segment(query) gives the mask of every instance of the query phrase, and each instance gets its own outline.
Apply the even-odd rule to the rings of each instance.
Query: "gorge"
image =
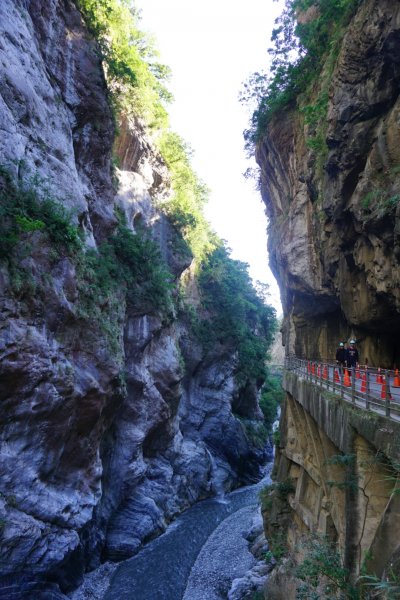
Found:
[[[279,393],[264,364],[277,329],[275,312],[252,286],[245,265],[234,259],[203,218],[206,188],[191,168],[186,143],[169,129],[166,107],[169,97],[166,81],[168,72],[138,28],[136,10],[123,0],[3,0],[0,4],[0,423],[0,599],[71,597],[87,573],[106,563],[130,559],[120,567],[146,560],[146,551],[179,529],[178,515],[190,520],[204,501],[260,480],[270,452],[269,439]],[[287,357],[333,362],[338,343],[356,340],[361,364],[395,370],[399,364],[400,64],[400,5],[397,0],[288,0],[276,30],[271,75],[256,74],[249,87],[259,101],[245,138],[259,165],[261,194],[269,217],[269,259],[280,286],[284,312],[282,334]],[[270,544],[265,559],[276,566],[266,582],[265,597],[271,600],[330,599],[368,600],[400,598],[399,492],[400,433],[398,420],[357,406],[288,368],[283,377],[284,393],[271,483],[261,493],[265,534]],[[235,499],[253,494],[246,488],[232,492]],[[188,581],[201,580],[204,562]]]

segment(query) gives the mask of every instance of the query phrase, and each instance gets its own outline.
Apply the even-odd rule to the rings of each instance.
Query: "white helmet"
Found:
[[[350,344],[353,345],[356,343],[355,340],[350,340]]]

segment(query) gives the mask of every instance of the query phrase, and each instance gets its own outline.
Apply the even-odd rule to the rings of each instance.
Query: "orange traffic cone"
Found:
[[[362,377],[361,384],[361,390],[360,388],[361,393],[366,393],[366,387],[367,389],[366,380],[366,372],[364,372]]]
[[[339,374],[337,370],[335,368],[334,373],[334,381],[337,383],[341,382],[340,381]]]
[[[311,366],[309,361],[308,362],[307,367],[307,371],[310,375],[311,371]]]
[[[386,399],[386,392],[387,386],[386,381],[382,376],[382,382],[381,395],[381,399]],[[391,395],[389,392],[388,398],[391,399]]]
[[[319,364],[318,366],[317,373],[317,377],[320,378],[321,376],[321,368]]]
[[[344,372],[344,378],[343,382],[344,386],[350,387],[351,385],[349,374],[347,369],[345,369]]]
[[[398,371],[398,369],[396,369],[393,383],[393,387],[400,387],[400,379]]]
[[[314,376],[315,374],[315,363],[312,363],[311,370],[311,372]]]
[[[355,371],[355,375],[356,379],[360,379],[361,377],[359,369],[359,366],[358,363]]]
[[[380,371],[380,367],[379,366],[378,371],[376,377],[376,383],[382,384],[383,383],[383,379]]]
[[[322,374],[323,379],[328,379],[328,370],[326,364],[323,370],[323,376]]]

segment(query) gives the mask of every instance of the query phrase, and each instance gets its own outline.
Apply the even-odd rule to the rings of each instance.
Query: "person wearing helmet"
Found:
[[[346,358],[346,351],[343,342],[340,342],[338,347],[336,351],[336,361],[338,365],[343,366],[344,366]]]
[[[359,361],[359,355],[358,351],[356,347],[356,341],[352,338],[349,343],[349,346],[346,351],[346,356],[345,358],[347,366],[351,368],[356,367]]]

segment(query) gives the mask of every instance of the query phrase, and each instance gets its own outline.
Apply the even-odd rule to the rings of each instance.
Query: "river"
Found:
[[[236,490],[221,498],[206,500],[198,503],[179,516],[164,534],[147,544],[139,554],[121,563],[115,571],[103,600],[219,600],[226,599],[233,580],[242,576],[257,562],[248,549],[248,543],[244,536],[248,532],[259,512],[258,494],[261,488],[270,483],[270,464],[265,476],[259,483]]]

